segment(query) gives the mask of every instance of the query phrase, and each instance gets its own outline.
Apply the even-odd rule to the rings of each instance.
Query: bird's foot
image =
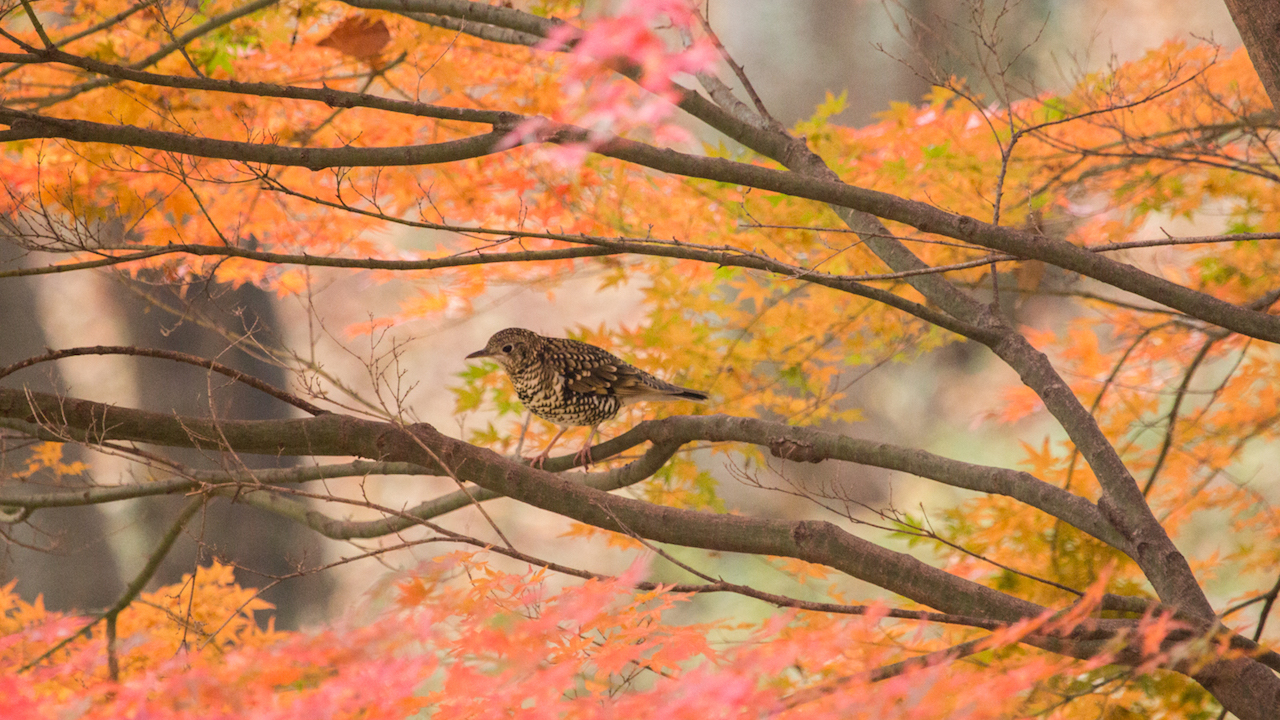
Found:
[[[592,456],[590,450],[590,445],[588,444],[583,447],[575,456],[575,463],[581,466],[585,469],[589,469],[593,462]]]
[[[528,459],[530,466],[536,469],[543,469],[543,466],[549,457],[549,453],[545,452]]]

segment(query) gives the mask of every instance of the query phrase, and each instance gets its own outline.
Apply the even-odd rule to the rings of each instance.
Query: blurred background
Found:
[[[346,329],[394,309],[401,298],[394,285],[378,285],[360,274],[316,272],[313,291],[324,296],[323,317],[302,299],[271,297],[251,287],[187,286],[176,303],[174,289],[104,273],[80,272],[69,275],[0,279],[0,308],[8,341],[0,345],[0,363],[9,364],[50,349],[101,344],[167,348],[218,360],[282,387],[297,388],[280,370],[235,346],[249,332],[291,348],[352,388],[372,390],[371,363],[403,374],[404,399],[413,417],[458,438],[487,418],[456,415],[451,388],[467,365],[463,357],[499,329],[517,325],[559,337],[576,327],[638,322],[640,294],[636,287],[599,288],[595,278],[574,279],[554,293],[517,287],[495,292],[486,309],[465,321],[407,324],[373,336],[353,336]],[[854,1],[850,0],[711,0],[710,20],[774,114],[786,124],[807,117],[828,93],[848,92],[848,108],[836,121],[853,126],[871,121],[892,102],[917,102],[929,89],[925,67],[967,78],[973,88],[998,98],[973,60],[973,23],[995,20],[1002,49],[1019,57],[1014,95],[1067,86],[1083,73],[1135,57],[1168,39],[1209,40],[1233,50],[1240,42],[1221,0],[1035,0],[978,10],[959,0]],[[29,525],[7,527],[0,555],[0,584],[16,577],[23,597],[42,595],[50,609],[94,609],[114,602],[184,502],[179,497],[82,508],[38,511]],[[850,402],[862,408],[866,420],[843,430],[855,436],[899,442],[968,460],[1011,466],[1020,454],[1015,437],[978,426],[997,400],[987,389],[998,369],[984,355],[961,344],[907,366],[878,368],[854,386]],[[285,417],[290,409],[256,392],[209,378],[203,371],[163,361],[121,357],[86,357],[38,367],[4,379],[3,383],[151,410],[244,419]],[[171,583],[213,554],[239,563],[242,584],[264,586],[277,577],[356,554],[361,546],[325,541],[313,533],[241,504],[221,502],[191,525],[154,583]],[[322,619],[365,597],[396,569],[409,568],[440,550],[429,547],[288,580],[264,594],[278,608],[277,625],[286,629]],[[891,494],[897,507],[939,507],[956,502],[955,492],[863,467],[829,465],[788,469],[798,478],[857,487],[856,498],[872,504]],[[562,536],[564,521],[528,507],[499,500],[486,507],[510,537],[539,537],[538,552],[548,558],[581,542]],[[811,504],[743,484],[730,468],[711,466],[729,508],[773,516],[811,516]],[[401,478],[327,486],[333,492],[366,492],[371,500],[400,508],[454,488],[448,479]],[[132,470],[121,458],[80,453],[96,482],[111,484]],[[447,526],[488,538],[487,523],[471,510],[448,516]],[[572,557],[595,571],[618,571],[619,553]],[[218,467],[224,460],[193,451],[174,454],[190,467]],[[396,240],[408,249],[431,247],[432,238],[407,233]],[[1054,322],[1056,308],[1044,307],[1022,322]],[[41,262],[11,251],[5,268]],[[6,473],[21,470],[20,453],[8,453]]]

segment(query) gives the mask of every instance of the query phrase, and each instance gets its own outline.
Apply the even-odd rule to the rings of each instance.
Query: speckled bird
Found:
[[[535,415],[562,428],[533,463],[540,466],[561,436],[571,427],[590,426],[592,430],[579,454],[579,462],[590,463],[589,448],[600,424],[617,416],[624,405],[639,401],[662,400],[687,400],[704,403],[709,397],[706,393],[668,383],[623,361],[602,348],[571,339],[549,338],[521,328],[508,328],[493,335],[482,350],[469,354],[467,358],[492,358],[506,371],[520,400]]]

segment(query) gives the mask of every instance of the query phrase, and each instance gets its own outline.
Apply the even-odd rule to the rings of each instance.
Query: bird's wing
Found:
[[[645,382],[647,374],[603,350],[594,346],[570,340],[562,340],[564,346],[549,354],[548,360],[553,370],[563,376],[568,389],[584,394],[615,395],[624,398],[653,392]]]

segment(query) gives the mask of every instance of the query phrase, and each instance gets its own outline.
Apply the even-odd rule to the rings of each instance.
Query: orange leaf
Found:
[[[361,13],[346,18],[341,22],[324,38],[317,42],[317,46],[332,48],[350,57],[361,60],[369,60],[380,55],[391,40],[390,32],[384,21],[380,19],[375,20]]]

